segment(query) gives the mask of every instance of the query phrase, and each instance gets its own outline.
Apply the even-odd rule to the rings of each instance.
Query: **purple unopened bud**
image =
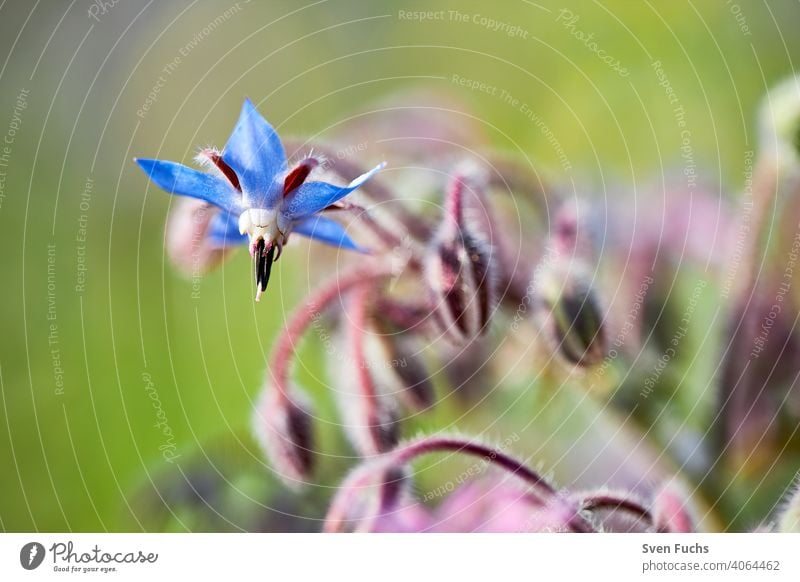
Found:
[[[389,405],[386,398],[376,394],[369,396],[364,395],[365,386],[355,386],[355,391],[351,388],[337,390],[337,399],[344,429],[350,441],[359,454],[366,456],[375,455],[387,450],[396,444],[399,438],[399,428],[396,410]],[[372,380],[365,378],[355,380],[359,383]],[[375,390],[374,386],[370,385],[368,390]]]
[[[482,342],[472,342],[464,346],[446,346],[442,358],[442,372],[447,381],[447,385],[456,397],[464,402],[472,402],[486,397],[486,385],[492,385],[491,368],[492,350]]]
[[[596,292],[591,283],[590,275],[583,262],[577,259],[573,261],[559,260],[545,269],[538,286],[539,318],[557,352],[570,364],[582,367],[592,366],[600,362],[606,354],[607,345],[604,321],[604,313]]]
[[[332,364],[338,377],[337,395],[345,429],[353,444],[360,453],[366,455],[375,455],[390,449],[397,443],[399,436],[397,410],[387,393],[387,388],[382,381],[380,372],[393,364],[381,357],[379,340],[373,335],[371,318],[367,316],[369,293],[366,285],[353,290],[348,300],[347,327],[344,331],[344,341],[338,343],[346,348],[342,351],[332,350]]]
[[[253,422],[257,438],[281,479],[290,486],[297,487],[305,483],[311,474],[314,466],[313,431],[313,416],[309,402],[297,388],[292,389],[288,394],[282,390],[268,386],[264,391],[254,415]]]
[[[434,386],[429,371],[422,358],[410,348],[407,341],[401,340],[391,341],[393,350],[393,360],[395,364],[392,369],[398,378],[403,389],[400,395],[409,407],[415,410],[426,410],[433,406],[435,399]]]
[[[175,267],[182,273],[188,276],[196,276],[207,272],[217,267],[236,247],[221,248],[210,243],[207,237],[208,231],[212,218],[220,211],[213,206],[203,201],[191,198],[181,197],[176,202],[170,213],[166,228],[166,249],[169,257]]]
[[[374,319],[379,332],[383,350],[383,361],[387,364],[374,370],[388,386],[397,386],[397,395],[409,409],[419,411],[428,409],[434,404],[435,396],[433,383],[428,368],[420,351],[420,343],[415,340],[413,332],[400,330],[384,319],[378,317],[381,313],[376,313]]]
[[[768,466],[772,458],[782,447],[781,423],[777,420],[790,411],[787,406],[781,411],[782,391],[795,381],[800,350],[800,342],[797,337],[795,314],[791,313],[787,304],[777,305],[780,292],[778,286],[761,285],[748,297],[743,297],[729,324],[733,333],[723,357],[719,399],[719,411],[716,418],[717,445],[720,451],[725,451],[736,470],[758,471]]]
[[[330,308],[343,293],[347,293],[355,287],[368,284],[390,276],[392,272],[378,265],[365,264],[323,285],[292,313],[284,330],[275,343],[268,368],[266,386],[253,419],[255,431],[268,456],[275,464],[280,476],[291,485],[300,485],[313,470],[315,457],[312,441],[312,410],[304,395],[292,382],[290,372],[298,344],[306,330],[317,323],[322,312]]]
[[[384,531],[388,532],[409,531],[419,531],[427,526],[429,520],[426,512],[418,505],[414,503],[410,494],[411,482],[404,469],[391,465],[390,457],[384,456],[366,462],[352,471],[339,487],[328,510],[323,528],[325,532],[331,533],[347,531]]]
[[[477,185],[463,175],[457,174],[452,180],[447,195],[444,220],[428,251],[425,264],[425,278],[432,295],[436,315],[447,336],[460,344],[486,332],[495,303],[495,286],[491,247],[476,229],[476,225],[466,220],[464,214],[464,198],[466,189]]]
[[[695,532],[694,520],[689,513],[690,502],[673,486],[668,485],[659,490],[654,497],[652,509],[654,526],[656,531],[670,533],[688,533]]]

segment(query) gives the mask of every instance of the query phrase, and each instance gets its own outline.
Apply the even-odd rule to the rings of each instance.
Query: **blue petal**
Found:
[[[241,195],[227,181],[211,174],[198,171],[178,163],[149,159],[135,159],[137,163],[155,184],[166,191],[173,194],[191,197],[206,201],[228,212],[241,213]]]
[[[282,182],[277,178],[286,171],[287,163],[284,148],[276,132],[271,126],[258,112],[250,100],[246,99],[241,111],[239,119],[223,151],[223,160],[236,172],[241,184],[244,196],[248,206],[259,208],[273,208],[282,195]]]
[[[358,246],[346,233],[344,228],[338,223],[331,219],[320,216],[316,216],[304,220],[298,223],[294,228],[293,232],[324,243],[349,250],[361,252],[367,252],[366,250]]]
[[[382,163],[366,173],[360,176],[344,187],[336,186],[328,183],[312,181],[304,183],[288,195],[285,201],[282,213],[287,221],[296,221],[314,215],[347,195],[359,187],[384,167],[386,163]]]
[[[247,235],[243,235],[239,232],[238,219],[237,215],[224,212],[216,214],[212,219],[207,236],[210,242],[215,246],[220,248],[248,243],[249,239]]]

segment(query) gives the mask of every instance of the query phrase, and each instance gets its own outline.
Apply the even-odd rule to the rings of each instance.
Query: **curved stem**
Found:
[[[328,508],[323,525],[323,533],[335,533],[342,532],[345,524],[349,521],[348,512],[358,504],[356,497],[364,492],[371,483],[375,472],[379,469],[384,467],[383,463],[372,461],[360,467],[350,474],[340,486],[333,498]],[[374,505],[376,510],[362,521],[367,521],[367,529],[375,518],[375,514],[382,503],[382,492]],[[373,468],[373,463],[381,466]]]
[[[628,512],[645,521],[652,525],[654,524],[653,516],[650,511],[638,502],[632,499],[620,496],[613,493],[603,493],[581,498],[581,508],[588,511],[601,510],[615,511],[620,510]]]
[[[418,457],[426,454],[444,452],[455,452],[480,457],[499,466],[532,487],[538,488],[542,496],[536,500],[541,502],[548,497],[560,495],[550,483],[520,460],[497,449],[485,444],[456,437],[423,437],[400,446],[385,455],[380,459],[365,465],[350,476],[343,485],[331,504],[324,526],[325,531],[340,531],[347,518],[347,509],[353,505],[352,498],[370,484],[375,484],[374,479],[377,474],[392,475],[392,469],[400,469]],[[569,524],[573,531],[585,533],[594,531],[592,525],[577,512]],[[379,497],[383,499],[382,488],[395,486],[394,481],[378,483],[381,488],[378,492]],[[361,520],[366,519],[370,524],[375,516],[367,516]]]
[[[360,285],[353,290],[350,297],[349,322],[349,340],[356,370],[358,390],[363,406],[364,415],[363,419],[366,449],[365,453],[373,455],[380,454],[386,447],[382,446],[380,436],[381,427],[379,418],[380,396],[376,391],[374,382],[369,369],[365,346],[365,336],[367,320],[367,312],[368,290],[366,285]],[[355,426],[354,431],[362,428]]]
[[[278,391],[283,402],[289,401],[288,384],[290,365],[297,346],[305,330],[320,317],[323,311],[330,307],[334,300],[358,285],[373,282],[392,275],[392,270],[388,267],[372,263],[365,266],[359,266],[324,284],[305,300],[304,304],[299,307],[291,314],[288,322],[273,348],[269,369],[273,377],[273,384]]]
[[[401,446],[390,453],[393,465],[405,465],[421,455],[440,452],[455,452],[484,458],[498,465],[507,471],[513,474],[529,485],[543,489],[548,494],[557,494],[556,490],[541,476],[518,459],[488,445],[455,437],[425,437]]]

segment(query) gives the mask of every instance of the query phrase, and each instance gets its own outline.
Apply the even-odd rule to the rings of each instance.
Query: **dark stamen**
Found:
[[[208,157],[211,161],[225,176],[237,190],[241,192],[241,186],[238,177],[233,169],[224,161],[219,153],[213,152],[209,152]]]
[[[271,243],[267,249],[264,239],[259,239],[257,243],[256,250],[254,254],[254,264],[257,293],[257,300],[260,296],[260,294],[266,290],[268,284],[275,255],[276,245]]]
[[[276,250],[276,245],[272,244],[266,254],[264,262],[264,270],[262,278],[262,292],[266,290],[269,281]]]
[[[307,158],[297,166],[290,172],[287,175],[284,181],[284,197],[292,191],[304,183],[310,173],[318,164],[317,158]]]
[[[264,239],[258,239],[255,253],[253,254],[256,285],[257,290],[261,287],[262,275],[262,260],[265,243]]]

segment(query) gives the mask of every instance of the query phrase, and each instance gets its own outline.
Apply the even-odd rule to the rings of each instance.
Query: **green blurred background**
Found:
[[[697,160],[708,179],[734,194],[741,186],[745,152],[755,147],[754,111],[764,90],[795,69],[792,58],[800,55],[800,6],[796,1],[772,2],[460,2],[166,2],[124,1],[100,10],[98,3],[5,1],[0,9],[0,134],[16,119],[0,204],[2,294],[0,348],[0,528],[6,530],[317,529],[327,492],[291,495],[273,481],[250,435],[249,420],[270,345],[287,311],[316,279],[303,246],[289,250],[264,302],[253,304],[247,256],[239,255],[219,271],[196,283],[176,275],[164,258],[163,229],[171,198],[151,186],[132,162],[134,154],[189,162],[198,145],[223,144],[247,95],[284,135],[326,135],[340,121],[369,109],[377,100],[419,87],[450,92],[473,107],[497,149],[528,152],[551,178],[626,192],[669,173],[680,164],[681,133],[652,63],[659,60],[685,110]],[[514,106],[493,95],[454,84],[454,74],[498,87],[531,107],[556,136],[572,167],[565,170],[551,142]],[[174,436],[176,462],[167,464],[148,386],[150,378]],[[319,391],[323,382],[318,348],[312,340],[304,350],[300,378]],[[574,32],[589,34],[630,72],[626,77],[614,72]],[[345,457],[329,462],[327,484],[334,484],[351,463]],[[419,22],[402,16],[400,12],[445,10],[443,19]],[[514,35],[485,26],[475,14],[520,27]],[[326,448],[346,450],[337,429],[325,426]],[[565,26],[563,8],[580,17],[571,29]],[[417,427],[435,427],[443,419],[433,415]],[[264,521],[253,521],[254,507],[266,507]],[[158,95],[147,111],[141,109],[156,86]],[[451,9],[468,16],[466,22],[450,16]]]

